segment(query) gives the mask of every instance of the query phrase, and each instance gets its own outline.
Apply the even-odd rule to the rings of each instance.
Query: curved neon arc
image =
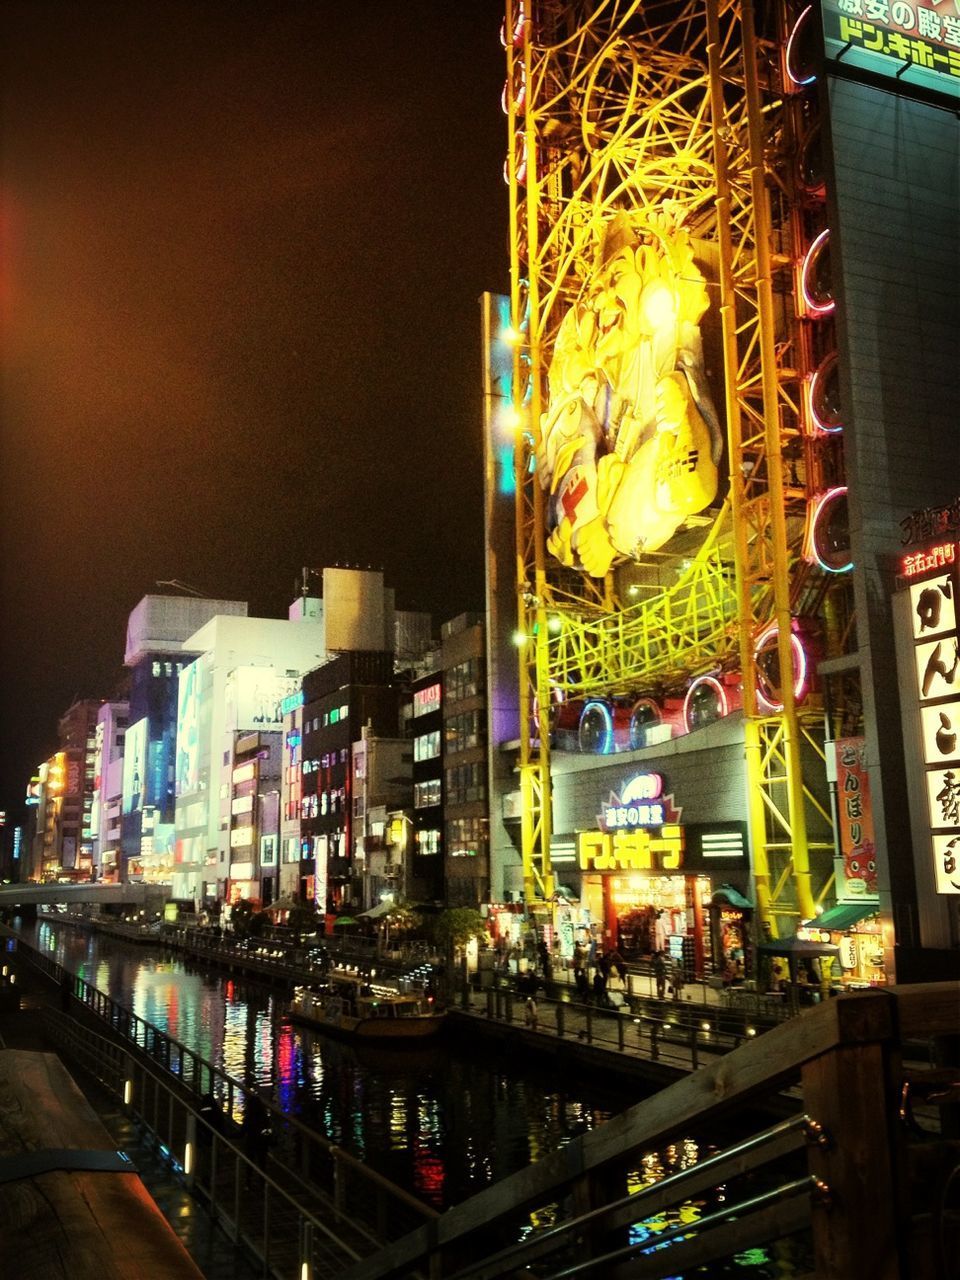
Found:
[[[718,696],[721,717],[727,716],[729,712],[729,704],[724,686],[714,676],[705,675],[695,679],[689,688],[685,696],[683,710],[683,716],[684,724],[688,732],[692,731],[689,714],[693,695],[700,686],[707,685],[715,690]]]
[[[801,287],[804,301],[807,311],[816,317],[825,316],[833,312],[835,308],[835,299],[831,296],[827,302],[819,303],[812,297],[808,283],[808,277],[811,267],[830,235],[830,228],[826,228],[818,234],[810,246],[804,258],[801,273]]]
[[[812,10],[813,5],[808,5],[801,13],[794,25],[786,44],[785,65],[788,77],[798,87],[805,87],[817,80],[815,71],[805,78],[801,78],[794,74],[791,66],[794,43],[805,21],[807,21]]]
[[[825,509],[838,497],[848,493],[848,486],[843,485],[833,487],[825,492],[817,499],[811,522],[810,549],[814,562],[823,570],[830,573],[844,573],[852,570],[853,564],[852,557],[844,566],[834,567],[824,562],[817,550],[816,532],[818,523]]]
[[[794,700],[799,703],[806,694],[809,671],[808,657],[799,636],[791,630],[792,664],[797,673],[794,685]],[[754,663],[759,668],[759,657],[765,645],[771,637],[777,635],[778,628],[776,623],[772,623],[759,635],[754,648]],[[767,710],[776,712],[783,711],[783,703],[770,700],[765,695],[758,677],[757,682],[757,697]]]
[[[818,431],[824,434],[836,435],[842,433],[844,424],[842,422],[832,426],[825,424],[820,418],[816,409],[816,396],[819,383],[827,377],[831,368],[837,364],[837,352],[830,352],[823,360],[812,375],[809,386],[809,404],[811,420]]]

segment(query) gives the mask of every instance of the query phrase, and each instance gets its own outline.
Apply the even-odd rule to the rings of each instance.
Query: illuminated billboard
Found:
[[[688,233],[657,214],[637,228],[622,213],[607,224],[592,274],[560,324],[549,369],[548,409],[542,416],[537,461],[539,480],[548,495],[549,550],[559,561],[600,579],[616,563],[640,558],[666,545],[687,519],[709,507],[717,495],[723,437],[705,377],[700,322],[709,308],[708,292]]]
[[[200,695],[200,669],[199,660],[184,667],[179,677],[175,783],[177,796],[192,794],[199,789],[199,758],[200,736],[199,729]]]
[[[300,690],[300,678],[280,676],[270,667],[239,667],[232,672],[229,697],[232,705],[232,727],[239,731],[264,730],[278,730],[282,728],[285,700]]]
[[[122,810],[124,814],[142,810],[146,792],[146,784],[148,732],[148,721],[145,717],[128,727],[124,740],[124,748],[122,790]]]
[[[960,582],[956,544],[951,544],[950,553],[944,556],[942,569],[940,557],[926,550],[908,558],[911,574],[905,578],[909,595],[909,633],[901,636],[914,672],[913,688],[903,688],[904,706],[911,706],[918,730],[913,751],[908,747],[907,763],[911,786],[911,803],[931,848],[935,889],[941,895],[960,895],[960,631],[957,601]],[[912,570],[922,557],[933,569],[918,581],[912,580]]]
[[[907,93],[915,88],[960,101],[960,12],[954,0],[924,4],[906,0],[823,0],[822,10],[826,58],[855,73],[859,70],[891,79],[891,87]]]

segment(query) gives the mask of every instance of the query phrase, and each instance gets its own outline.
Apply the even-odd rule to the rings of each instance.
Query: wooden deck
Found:
[[[0,1238],[3,1244],[3,1273],[19,1280],[161,1280],[188,1280],[202,1276],[132,1168],[118,1172],[101,1166],[122,1165],[107,1132],[58,1058],[52,1054],[5,1048],[0,1051]]]

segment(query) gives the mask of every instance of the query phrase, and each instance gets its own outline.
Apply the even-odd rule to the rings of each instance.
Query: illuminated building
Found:
[[[302,899],[315,900],[323,911],[349,904],[357,908],[362,901],[364,876],[367,868],[363,838],[363,813],[355,814],[353,746],[366,731],[375,737],[396,738],[398,727],[399,687],[394,672],[394,658],[391,650],[352,650],[341,654],[303,676],[299,886]]]
[[[123,765],[123,745],[129,718],[129,701],[105,701],[99,708],[95,733],[94,785],[91,815],[91,835],[93,843],[93,860],[94,878],[101,881],[118,881],[122,859],[121,848],[121,820]]]
[[[947,650],[940,692],[901,706],[891,601],[907,538],[926,556],[932,541],[959,537],[960,451],[956,362],[957,28],[930,7],[864,20],[857,3],[822,6],[678,3],[667,7],[510,1],[504,26],[512,296],[485,299],[486,489],[493,765],[492,898],[519,897],[541,922],[556,927],[556,898],[574,898],[577,911],[611,943],[630,892],[637,912],[671,898],[679,936],[695,941],[697,970],[721,959],[707,953],[740,910],[747,934],[790,935],[823,912],[826,924],[876,916],[866,980],[938,971],[956,961],[958,911],[933,866],[951,832],[918,820],[916,796],[934,772],[912,774],[900,721],[931,720],[936,751],[950,752],[957,676]],[[682,813],[678,822],[649,823],[649,802],[626,803],[624,793],[654,775]]]
[[[280,733],[283,699],[299,689],[302,674],[323,660],[323,623],[313,618],[294,620],[218,615],[185,640],[183,650],[201,655],[184,666],[179,679],[178,716],[175,767],[175,842],[172,885],[174,898],[195,902],[226,900],[231,881],[250,884],[252,857],[233,858],[231,843],[235,746],[249,733]]]
[[[386,900],[399,901],[413,898],[406,885],[411,858],[412,819],[409,809],[412,784],[412,745],[407,738],[375,734],[370,724],[363,724],[360,739],[354,742],[351,750],[354,856],[363,881],[360,900],[365,908],[371,908]]]
[[[236,731],[233,736],[229,793],[230,801],[229,837],[230,855],[230,871],[226,894],[227,901],[258,900],[267,905],[278,897],[279,822],[280,806],[281,732],[258,729],[252,732]]]
[[[196,651],[185,651],[183,642],[208,620],[218,615],[245,616],[248,607],[245,602],[209,599],[197,596],[151,594],[144,597],[129,615],[123,660],[129,672],[129,707],[123,757],[120,822],[122,830],[121,855],[111,877],[170,885],[173,866],[175,799],[174,770],[176,747],[179,678],[183,667],[196,656]]]
[[[404,714],[407,732],[413,741],[413,827],[408,874],[409,896],[420,901],[443,900],[448,907],[475,906],[487,897],[489,874],[487,803],[488,783],[486,647],[485,627],[481,616],[466,612],[442,624],[440,645],[421,661]]]

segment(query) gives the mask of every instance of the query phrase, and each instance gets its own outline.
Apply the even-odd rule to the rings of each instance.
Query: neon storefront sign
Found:
[[[602,832],[660,827],[679,819],[680,811],[673,805],[673,796],[663,796],[664,779],[659,773],[640,773],[628,780],[619,793],[611,792],[597,820]]]
[[[679,870],[683,864],[684,836],[683,828],[677,824],[666,824],[656,832],[644,829],[582,832],[577,835],[578,864],[581,871],[604,873],[659,870]]]

